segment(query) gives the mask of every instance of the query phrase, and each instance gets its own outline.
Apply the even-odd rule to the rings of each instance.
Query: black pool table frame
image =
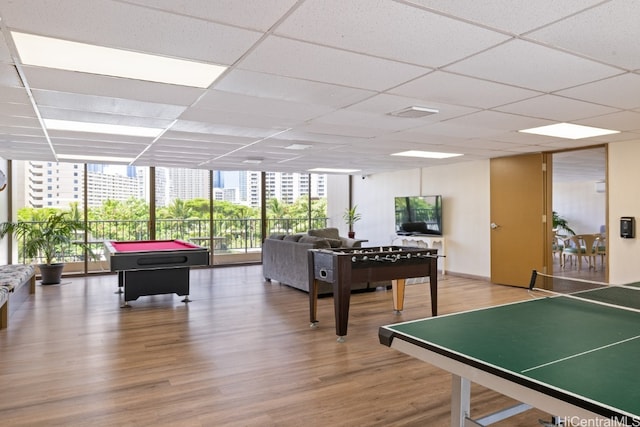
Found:
[[[176,242],[185,244],[190,247],[173,250],[158,250],[118,252],[111,241],[105,241],[106,255],[110,265],[110,271],[118,273],[118,293],[124,293],[124,299],[123,308],[130,307],[128,301],[136,300],[141,296],[168,294],[174,293],[185,297],[182,302],[190,302],[189,296],[190,290],[190,267],[195,266],[209,266],[209,250],[198,246],[192,248],[193,244],[176,240]]]

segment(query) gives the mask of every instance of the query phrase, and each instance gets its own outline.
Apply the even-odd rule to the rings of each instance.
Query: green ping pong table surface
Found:
[[[640,425],[640,283],[623,286],[612,286],[565,296],[550,296],[494,307],[383,326],[379,331],[379,342],[453,373],[451,426],[487,425],[535,406],[562,421],[580,422],[584,425]],[[470,382],[478,383],[517,400],[523,404],[473,421],[470,412]]]

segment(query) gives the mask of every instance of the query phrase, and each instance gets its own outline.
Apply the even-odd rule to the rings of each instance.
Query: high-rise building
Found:
[[[145,181],[146,183],[145,174],[141,171],[133,171],[128,167],[116,167],[109,165],[96,169],[102,172],[89,172],[88,166],[87,179],[87,186],[88,190],[87,195],[89,208],[99,206],[106,200],[114,200],[125,201],[131,198],[146,200]]]
[[[26,194],[25,206],[40,208],[46,207],[67,208],[74,202],[83,205],[84,177],[84,165],[76,163],[65,163],[29,161],[24,169]],[[104,200],[126,200],[132,197],[145,199],[146,194],[144,173],[133,167],[96,164],[87,164],[88,206],[100,206]]]
[[[167,168],[168,180],[167,182],[169,190],[168,192],[170,200],[179,199],[184,200],[188,200],[196,198],[209,198],[209,170]],[[165,168],[156,168],[156,174],[159,169],[167,169]]]
[[[26,178],[25,180],[27,197],[25,201],[28,206],[36,208],[50,207],[63,208],[67,208],[72,202],[79,202],[82,206],[83,183],[84,169],[82,164],[72,164],[49,162],[27,162],[25,170]]]
[[[293,203],[299,198],[310,194],[312,198],[317,198],[326,197],[326,175],[312,174],[313,175],[294,173],[266,172],[266,190],[267,198],[276,198],[286,203]]]
[[[37,162],[24,162],[26,206],[37,207],[54,207],[67,208],[71,202],[77,202],[82,206],[83,197],[84,165],[71,163]],[[148,200],[148,168],[116,165],[87,164],[88,206],[99,206],[105,200],[125,200],[132,198]],[[167,168],[155,168],[156,205],[160,207],[169,205],[175,199],[187,200],[209,197],[210,172],[206,170]],[[260,206],[261,196],[261,171],[213,171],[214,199],[255,207]],[[326,175],[266,172],[265,177],[265,190],[267,198],[277,198],[285,203],[293,203],[299,198],[310,193],[313,198],[326,197]]]

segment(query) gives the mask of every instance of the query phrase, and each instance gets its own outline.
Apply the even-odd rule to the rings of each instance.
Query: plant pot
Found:
[[[348,237],[352,239],[355,238],[355,232],[353,231],[349,231],[348,233]]]
[[[47,285],[60,284],[61,282],[62,273],[64,268],[64,263],[55,263],[53,264],[40,264],[38,265],[41,275],[41,285]]]

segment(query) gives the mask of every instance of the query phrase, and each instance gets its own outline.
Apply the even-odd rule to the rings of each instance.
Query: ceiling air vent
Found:
[[[394,112],[389,113],[389,115],[398,117],[411,118],[418,118],[436,114],[440,111],[432,108],[423,107],[419,106],[411,106],[404,109]]]

